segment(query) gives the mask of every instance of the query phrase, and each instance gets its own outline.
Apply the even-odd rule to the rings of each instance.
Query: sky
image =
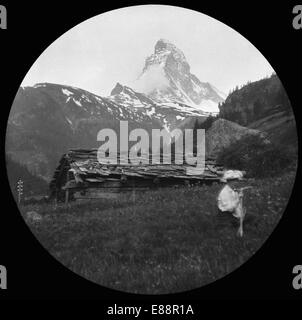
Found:
[[[191,72],[204,82],[209,82],[226,94],[237,85],[239,86],[248,82],[257,80],[270,75],[274,71],[262,54],[246,39],[233,29],[215,19],[198,12],[178,7],[158,5],[141,5],[115,10],[104,13],[87,20],[71,29],[56,40],[40,55],[23,80],[21,86],[31,86],[37,83],[46,82],[68,85],[78,87],[102,96],[108,96],[117,82],[126,85],[132,84],[142,71],[146,57],[153,53],[156,42],[161,38],[167,39],[182,50],[191,68]]]

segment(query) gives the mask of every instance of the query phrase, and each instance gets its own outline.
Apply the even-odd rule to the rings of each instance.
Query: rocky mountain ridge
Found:
[[[190,72],[190,66],[185,57],[184,53],[168,40],[160,39],[155,45],[153,54],[146,58],[143,70],[137,81],[133,84],[137,91],[144,93],[157,102],[161,103],[175,101],[183,103],[203,112],[207,112],[218,113],[218,103],[224,101],[225,95],[208,82],[201,82],[195,75]]]

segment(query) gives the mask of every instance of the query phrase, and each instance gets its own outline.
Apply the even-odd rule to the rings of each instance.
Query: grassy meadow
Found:
[[[254,254],[261,246],[271,233],[280,219],[289,199],[294,180],[295,173],[291,172],[278,177],[261,179],[250,179],[230,183],[235,186],[252,186],[253,188],[245,191],[244,202],[247,214],[244,226],[244,235],[242,239],[237,236],[238,221],[228,214],[218,213],[216,199],[222,184],[216,183],[207,185],[172,187],[128,195],[123,193],[116,199],[106,199],[74,201],[67,206],[60,204],[56,207],[51,203],[22,206],[21,211],[26,219],[26,212],[35,211],[43,216],[42,220],[35,222],[26,220],[32,232],[49,252],[67,267],[82,276],[103,286],[132,293],[157,294],[180,292],[200,287],[222,277],[237,268]]]

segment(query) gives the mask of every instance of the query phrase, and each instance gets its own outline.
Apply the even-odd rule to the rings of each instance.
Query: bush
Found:
[[[245,170],[248,177],[261,177],[272,176],[280,174],[287,168],[292,167],[296,164],[297,155],[293,149],[289,147],[286,147],[270,142],[258,135],[248,135],[243,137],[221,151],[218,156],[217,161],[220,164],[229,169]]]
[[[194,128],[195,130],[198,129],[204,129],[206,131],[211,128],[212,124],[217,120],[219,119],[217,118],[219,117],[215,116],[209,115],[211,116],[208,116],[200,125],[197,121]]]

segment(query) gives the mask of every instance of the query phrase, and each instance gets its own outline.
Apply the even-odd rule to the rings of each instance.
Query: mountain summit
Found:
[[[214,86],[207,82],[201,82],[195,75],[190,72],[190,66],[185,57],[184,53],[172,43],[164,39],[159,39],[155,45],[153,54],[146,58],[144,67],[142,73],[135,82],[133,86],[136,91],[143,93],[158,103],[177,102],[183,103],[206,112],[218,112],[218,103],[224,101],[224,94],[217,90]]]

